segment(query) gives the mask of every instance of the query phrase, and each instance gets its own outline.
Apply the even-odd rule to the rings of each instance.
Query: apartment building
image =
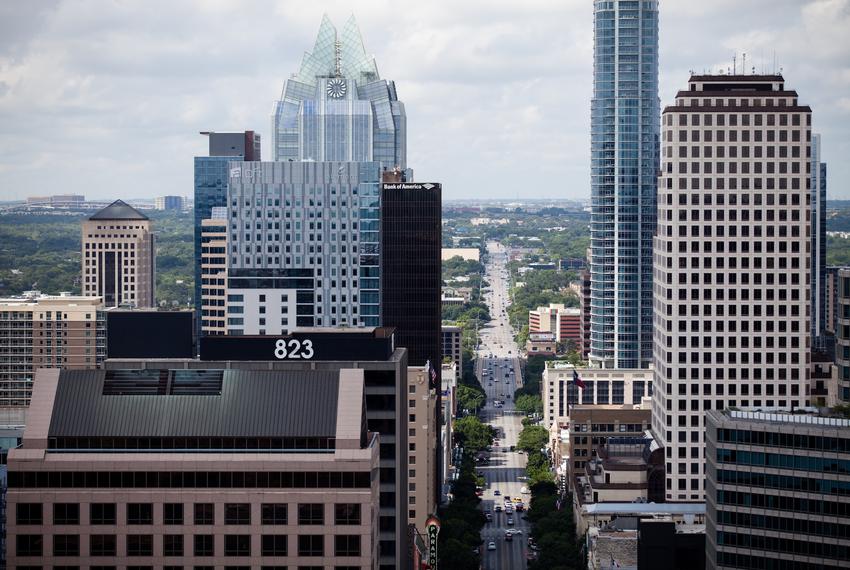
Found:
[[[121,200],[117,200],[108,206],[100,210],[82,222],[82,291],[85,296],[101,296],[106,307],[125,305],[142,308],[154,307],[156,275],[155,268],[155,238],[149,218]]]
[[[201,335],[219,335],[226,334],[227,328],[226,308],[227,292],[227,209],[222,207],[213,207],[211,217],[201,221],[201,252],[200,261],[201,289],[201,314],[197,316],[201,321]]]
[[[29,405],[35,371],[41,368],[94,369],[102,362],[106,354],[105,314],[102,299],[98,297],[85,297],[62,294],[58,296],[43,295],[37,291],[30,291],[25,296],[0,299],[0,407],[25,407]]]
[[[562,304],[550,304],[549,306],[539,307],[535,310],[529,311],[529,332],[549,332],[554,334],[557,342],[573,341],[578,349],[581,341],[581,329],[582,313],[580,309],[570,307],[566,307]]]
[[[34,394],[22,447],[9,452],[8,529],[8,563],[15,568],[49,565],[93,566],[118,562],[128,567],[199,566],[258,568],[267,565],[374,568],[378,555],[379,495],[379,435],[367,430],[364,414],[364,370],[347,369],[335,371],[295,371],[195,369],[64,371],[42,369],[37,372]]]
[[[436,512],[440,481],[433,476],[436,468],[437,448],[442,436],[438,432],[437,415],[437,391],[430,386],[429,372],[423,367],[408,367],[408,465],[413,474],[408,477],[408,523],[415,525],[419,533],[426,534],[426,520]]]
[[[442,343],[442,348],[441,353],[443,358],[449,357],[455,366],[456,380],[460,380],[460,376],[462,373],[462,328],[458,326],[446,325],[442,325],[441,331]]]
[[[667,501],[704,501],[705,472],[705,412],[738,406],[799,407],[808,404],[810,328],[810,168],[811,108],[800,103],[797,92],[787,89],[781,75],[692,75],[673,105],[664,108],[662,124],[662,165],[658,188],[658,226],[654,243],[654,369],[653,432],[667,452]]]

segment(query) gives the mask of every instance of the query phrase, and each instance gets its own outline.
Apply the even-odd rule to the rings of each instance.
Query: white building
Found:
[[[658,188],[658,223],[654,245],[654,370],[653,431],[667,451],[667,501],[703,501],[705,474],[704,439],[706,410],[739,406],[796,407],[807,405],[810,289],[809,160],[812,110],[798,102],[796,91],[786,90],[782,76],[719,76],[691,76],[687,90],[678,92],[675,104],[664,109],[662,124],[662,165]]]

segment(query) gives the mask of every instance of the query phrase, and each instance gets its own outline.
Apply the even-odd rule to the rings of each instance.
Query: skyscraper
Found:
[[[125,305],[142,308],[155,307],[155,239],[149,218],[134,208],[120,200],[116,201],[92,215],[82,223],[82,289],[85,296],[101,296],[106,307]]]
[[[652,242],[656,219],[656,177],[658,166],[659,124],[658,72],[658,1],[610,0],[594,0],[594,91],[591,106],[591,187],[592,201],[591,224],[591,317],[590,360],[605,368],[635,368],[648,366],[652,354]]]
[[[224,286],[221,280],[202,276],[202,221],[211,217],[213,207],[227,207],[227,184],[229,179],[228,162],[241,160],[261,161],[261,144],[260,135],[251,130],[242,132],[201,132],[208,137],[209,145],[208,156],[194,157],[194,302],[196,314],[196,331],[200,342],[202,320],[210,315],[205,314],[202,305],[202,285]]]
[[[827,328],[826,323],[826,240],[827,166],[821,159],[821,134],[813,134],[811,143],[810,174],[811,206],[811,254],[812,258],[811,269],[812,329],[813,345],[817,348],[823,348],[823,343]]]
[[[799,103],[796,91],[786,90],[783,77],[776,75],[691,76],[687,87],[663,113],[664,159],[658,185],[658,229],[655,241],[655,330],[653,410],[653,431],[667,451],[667,500],[702,501],[705,476],[705,411],[739,407],[791,408],[807,405],[810,322],[810,267],[809,180],[808,169],[812,109]]]
[[[327,161],[380,162],[384,168],[407,168],[406,149],[406,116],[403,103],[398,100],[394,82],[380,78],[375,60],[366,54],[359,29],[353,16],[344,24],[341,34],[324,15],[312,53],[305,53],[300,70],[284,83],[280,100],[276,103],[272,117],[273,157],[276,161],[299,160]]]

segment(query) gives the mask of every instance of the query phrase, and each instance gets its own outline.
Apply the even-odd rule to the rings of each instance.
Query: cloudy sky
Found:
[[[368,52],[375,54],[381,76],[395,80],[409,117],[409,161],[418,179],[444,182],[444,198],[589,197],[589,119],[592,84],[592,0],[278,0],[0,0],[0,200],[74,191],[90,198],[131,198],[192,194],[192,157],[206,152],[201,130],[258,130],[263,136],[265,160],[269,158],[270,111],[286,77],[298,68],[303,52],[311,48],[324,12],[340,27],[352,12],[358,20]],[[813,128],[822,134],[831,198],[850,197],[850,0],[661,0],[660,98],[663,106],[686,84],[689,73],[729,68],[734,54],[747,53],[747,65],[772,70],[774,51],[788,83],[813,110]]]

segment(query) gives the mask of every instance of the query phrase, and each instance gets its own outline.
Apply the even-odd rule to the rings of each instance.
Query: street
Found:
[[[526,568],[526,557],[530,551],[527,545],[530,526],[523,518],[525,511],[517,512],[513,505],[510,512],[506,512],[509,496],[512,504],[518,497],[527,509],[531,495],[523,494],[526,456],[510,448],[516,445],[521,429],[521,416],[514,413],[514,391],[522,381],[518,355],[506,312],[509,302],[505,247],[495,242],[487,242],[489,260],[486,267],[485,279],[490,283],[491,290],[484,293],[492,319],[480,332],[480,345],[476,353],[476,373],[487,395],[486,403],[483,412],[484,420],[498,430],[489,463],[478,467],[487,481],[480,506],[493,517],[482,530],[483,548],[483,567],[488,570],[515,569]],[[516,533],[509,541],[505,533],[511,528]],[[489,550],[491,541],[495,545],[495,550]]]

